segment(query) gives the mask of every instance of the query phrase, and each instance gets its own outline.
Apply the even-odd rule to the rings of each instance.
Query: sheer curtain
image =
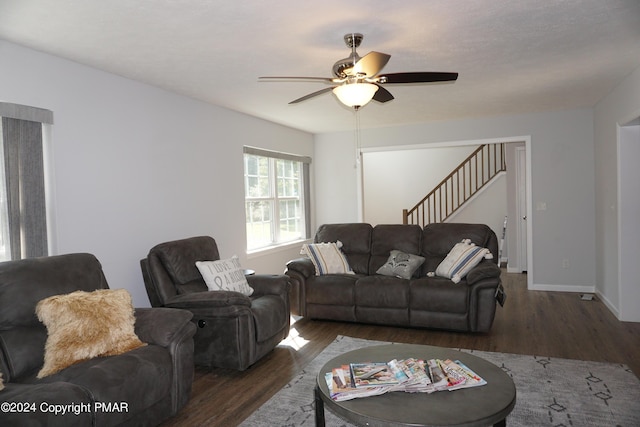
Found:
[[[52,124],[52,111],[9,103],[0,103],[2,159],[1,161],[2,187],[0,191],[0,231],[2,235],[0,242],[0,255],[8,259],[19,259],[48,255],[47,220],[44,173],[43,142],[43,124]]]

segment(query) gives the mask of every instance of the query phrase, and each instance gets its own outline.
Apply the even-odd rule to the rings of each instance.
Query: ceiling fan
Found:
[[[360,58],[356,50],[363,40],[363,35],[359,33],[351,33],[344,36],[345,43],[352,51],[348,57],[337,61],[333,66],[333,77],[328,78],[322,77],[260,77],[259,81],[276,81],[280,80],[303,81],[316,81],[334,85],[293,100],[288,104],[295,104],[325,93],[331,91],[335,94],[342,103],[357,110],[366,104],[372,99],[378,102],[383,103],[393,100],[393,95],[381,85],[394,84],[429,83],[455,81],[459,73],[449,72],[411,72],[379,74],[389,60],[391,56],[387,54],[373,51]]]

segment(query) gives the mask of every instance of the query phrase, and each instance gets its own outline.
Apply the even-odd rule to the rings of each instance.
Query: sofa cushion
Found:
[[[357,281],[355,288],[355,306],[360,307],[393,308],[402,308],[407,309],[409,306],[409,280],[394,277],[378,276],[369,276],[361,278]]]
[[[425,262],[422,267],[422,276],[435,270],[453,247],[463,239],[469,239],[478,246],[489,249],[493,255],[493,262],[498,263],[498,243],[496,235],[487,225],[481,224],[453,223],[433,223],[425,226],[423,231],[422,240],[422,249],[420,254],[426,258]]]
[[[325,276],[313,276],[307,280],[306,295],[306,303],[345,306],[355,306],[354,291],[355,282],[362,276],[352,275],[327,275]]]
[[[122,403],[127,405],[126,410],[121,412],[112,410],[96,411],[94,425],[118,425],[169,396],[173,371],[172,361],[169,353],[165,348],[155,345],[147,345],[117,356],[95,358],[72,366],[57,373],[41,379],[38,383],[71,383],[82,387],[91,394],[94,401],[107,404]]]
[[[239,292],[246,296],[252,295],[254,291],[249,285],[237,255],[229,259],[210,261],[199,261],[195,263],[206,284],[209,291],[232,291]]]
[[[410,280],[410,307],[411,311],[419,311],[464,314],[468,312],[469,308],[469,289],[464,282],[457,284],[452,284],[450,280],[444,278],[435,277],[431,278],[422,278]]]
[[[424,262],[425,258],[418,255],[409,254],[398,250],[392,250],[388,259],[376,272],[377,274],[401,278],[409,280],[422,264]]]
[[[63,295],[56,295],[40,301],[36,307],[36,314],[47,328],[48,335],[45,348],[44,364],[38,375],[38,379],[53,374],[73,364],[99,356],[117,355],[145,345],[139,340],[134,331],[135,318],[130,293],[123,289],[112,290],[105,289],[92,292],[78,291]]]
[[[96,425],[93,415],[93,408],[94,402],[91,395],[87,391],[85,387],[66,382],[44,383],[33,384],[12,382],[5,384],[5,388],[0,394],[3,402],[14,402],[27,403],[37,410],[28,412],[8,411],[0,413],[0,422],[4,426],[35,426],[58,427],[83,427]],[[69,405],[73,404],[76,410],[63,414],[54,412],[55,405]],[[48,410],[39,410],[43,408]]]
[[[343,245],[341,241],[336,242],[308,244],[303,244],[300,254],[308,256],[315,268],[315,274],[319,276],[329,274],[354,274],[344,254],[342,253],[341,248]]]
[[[352,270],[357,274],[368,274],[369,270],[369,262],[371,250],[371,236],[373,228],[370,224],[362,223],[352,223],[348,224],[327,224],[321,225],[318,229],[314,239],[314,243],[331,242],[335,242],[339,240],[343,243],[342,251],[346,257]]]
[[[398,250],[410,254],[420,254],[421,246],[422,231],[420,227],[416,225],[388,224],[377,225],[373,228],[372,235],[371,256],[369,268],[369,274],[373,275],[382,265],[386,263],[392,250]]]
[[[484,259],[492,259],[493,256],[489,250],[485,248],[477,246],[468,239],[463,239],[462,242],[456,244],[451,250],[445,258],[438,266],[434,272],[427,273],[431,277],[436,275],[450,279],[455,283],[459,283],[462,278],[472,269]]]

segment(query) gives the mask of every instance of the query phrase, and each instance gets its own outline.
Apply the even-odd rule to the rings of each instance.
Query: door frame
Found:
[[[636,166],[631,159],[637,159],[636,155],[640,150],[640,113],[636,118],[623,124],[618,124],[617,131],[617,201],[618,273],[618,319],[622,321],[640,322],[640,309],[637,305],[640,301],[640,291],[637,287],[637,279],[640,268],[635,259],[638,250],[640,237],[640,227],[635,216],[635,211],[640,203],[636,187],[629,182],[637,182],[637,178],[640,174]]]
[[[527,270],[527,253],[528,255],[527,246],[528,238],[526,229],[529,219],[527,211],[528,206],[526,194],[526,186],[527,180],[526,175],[527,167],[526,162],[527,158],[526,151],[526,147],[515,147],[515,160],[516,190],[516,204],[517,216],[516,220],[518,225],[516,228],[517,242],[518,242],[516,250],[518,263],[517,268],[518,274]],[[522,192],[523,182],[525,190],[523,195]],[[524,165],[521,164],[524,155]]]

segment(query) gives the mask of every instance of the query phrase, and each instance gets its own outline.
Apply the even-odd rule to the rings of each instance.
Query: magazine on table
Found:
[[[455,366],[464,375],[466,379],[464,383],[456,387],[452,387],[448,388],[449,391],[461,388],[466,388],[480,386],[487,384],[486,380],[485,380],[479,376],[459,360],[455,360],[455,362],[451,362],[450,365]]]
[[[435,359],[431,359],[427,361],[428,371],[434,386],[435,390],[444,390],[449,386],[449,381],[446,375],[442,369],[440,363]]]
[[[380,386],[374,387],[366,387],[356,388],[351,381],[350,372],[350,368],[347,364],[339,368],[332,369],[332,372],[325,374],[325,380],[330,391],[331,398],[336,401],[341,401],[370,396],[383,394],[389,391],[384,387]]]
[[[350,368],[352,380],[356,388],[378,386],[382,386],[395,385],[400,383],[400,381],[388,363],[380,362],[373,363],[351,363]],[[406,374],[403,379],[404,381],[406,378]]]
[[[351,363],[340,366],[325,374],[325,378],[332,400],[341,401],[398,391],[412,393],[430,393],[446,390],[452,391],[460,389],[485,385],[487,382],[459,360],[421,359],[410,358],[402,360],[394,359],[388,362]]]

